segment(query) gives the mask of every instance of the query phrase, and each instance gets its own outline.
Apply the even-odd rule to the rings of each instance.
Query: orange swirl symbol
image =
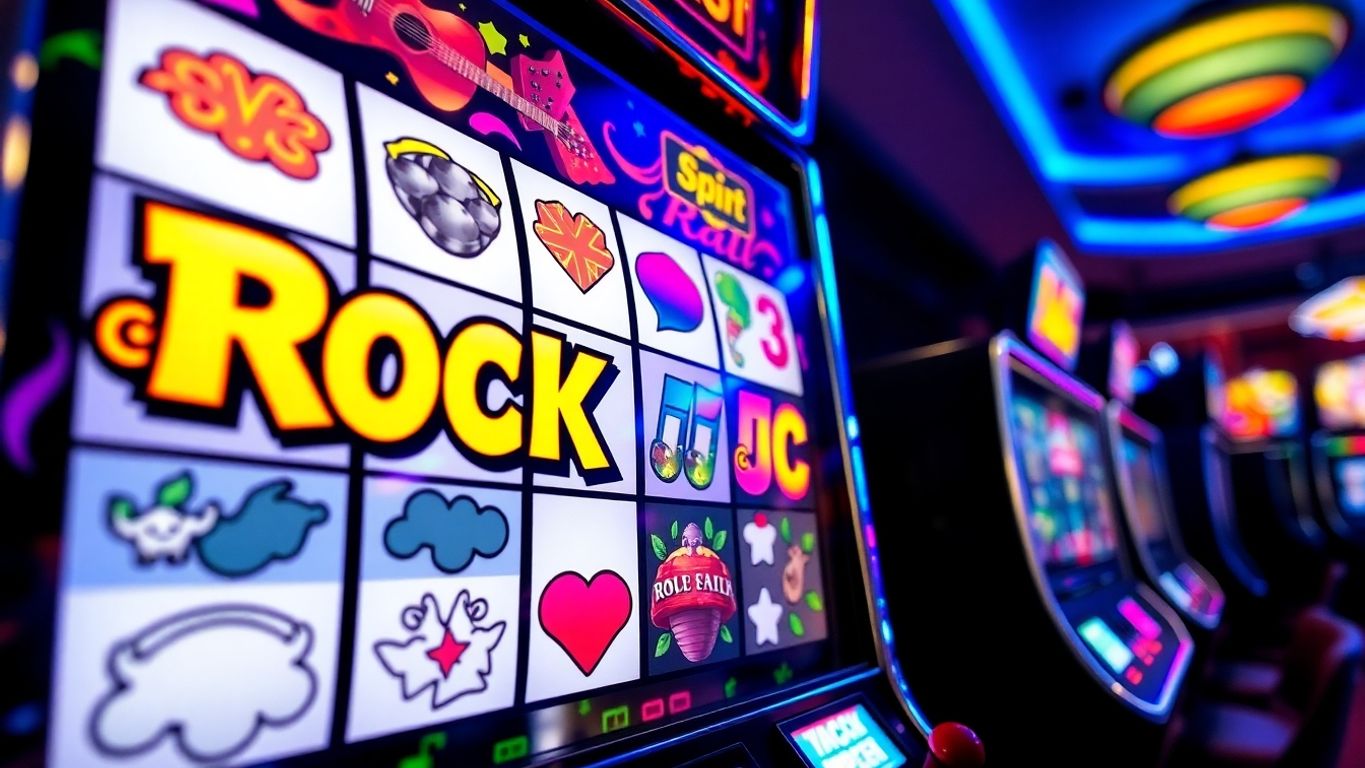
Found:
[[[288,83],[273,75],[253,73],[238,59],[228,54],[212,53],[206,59],[186,50],[172,48],[161,52],[159,68],[146,68],[139,77],[140,84],[166,94],[171,111],[184,123],[195,130],[216,134],[225,147],[242,159],[256,162],[267,161],[289,176],[303,180],[314,178],[318,172],[317,154],[331,146],[330,134],[321,120],[308,111],[301,95]]]

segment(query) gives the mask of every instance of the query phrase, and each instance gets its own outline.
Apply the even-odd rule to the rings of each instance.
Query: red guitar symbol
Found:
[[[474,26],[451,12],[435,10],[408,0],[339,0],[330,7],[316,6],[305,0],[275,0],[283,12],[304,27],[333,39],[386,51],[399,59],[417,91],[434,107],[450,113],[464,108],[480,88],[493,94],[519,112],[523,128],[544,132],[555,164],[561,174],[576,184],[613,183],[615,178],[602,161],[570,104],[574,89],[559,51],[540,61],[523,54],[512,57],[512,87],[490,73],[483,40]]]

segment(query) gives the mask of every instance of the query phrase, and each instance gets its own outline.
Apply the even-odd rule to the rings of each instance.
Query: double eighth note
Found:
[[[682,473],[693,488],[704,491],[713,481],[719,439],[723,400],[721,392],[665,374],[656,433],[650,448],[650,464],[655,475],[664,482],[673,483]]]

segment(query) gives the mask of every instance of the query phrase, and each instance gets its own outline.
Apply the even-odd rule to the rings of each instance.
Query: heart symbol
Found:
[[[596,573],[588,580],[578,573],[565,571],[552,578],[540,596],[538,612],[541,627],[567,654],[585,676],[591,675],[612,643],[626,625],[633,611],[633,599],[629,588],[622,576],[612,571],[604,570]]]
[[[535,201],[537,218],[533,225],[536,236],[549,251],[559,265],[580,290],[585,294],[613,268],[616,260],[607,246],[605,233],[583,213],[572,214],[561,201]]]

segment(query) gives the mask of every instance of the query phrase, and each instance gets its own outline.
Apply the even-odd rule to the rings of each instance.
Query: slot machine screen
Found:
[[[1060,247],[1052,241],[1044,240],[1037,245],[1027,324],[1027,336],[1029,343],[1058,365],[1069,371],[1074,370],[1080,349],[1082,322],[1085,303],[1085,291],[1079,275]]]
[[[1168,543],[1170,538],[1162,501],[1162,492],[1157,470],[1157,459],[1152,446],[1125,433],[1121,440],[1120,455],[1132,486],[1137,522],[1137,533],[1150,547]]]
[[[1223,428],[1236,441],[1253,441],[1291,436],[1298,433],[1300,418],[1297,380],[1290,371],[1254,369],[1225,382],[1224,393]]]
[[[30,210],[63,204],[74,224],[55,235],[28,216],[15,265],[19,299],[6,375],[28,376],[38,422],[6,485],[50,502],[27,542],[53,541],[61,560],[50,601],[56,629],[47,656],[4,659],[46,712],[46,758],[51,766],[249,764],[314,755],[392,765],[394,753],[462,752],[475,762],[514,763],[597,745],[874,661],[860,578],[830,574],[857,562],[810,237],[804,166],[776,149],[752,159],[728,151],[507,3],[473,0],[405,16],[381,1],[364,15],[356,3],[121,0],[72,4],[50,30],[93,29],[101,67],[66,60],[39,96]],[[391,22],[442,48],[444,71],[383,39],[338,31]]]
[[[1101,418],[1098,412],[1082,406],[1043,383],[1032,371],[1016,365],[1011,376],[1012,401],[1007,405],[1030,535],[1044,565],[1051,571],[1089,567],[1114,560],[1119,545],[1107,467],[1101,441]]]
[[[1317,372],[1314,385],[1314,396],[1320,424],[1327,430],[1345,430],[1365,428],[1365,357],[1355,357],[1347,359],[1331,361],[1320,366]]]

